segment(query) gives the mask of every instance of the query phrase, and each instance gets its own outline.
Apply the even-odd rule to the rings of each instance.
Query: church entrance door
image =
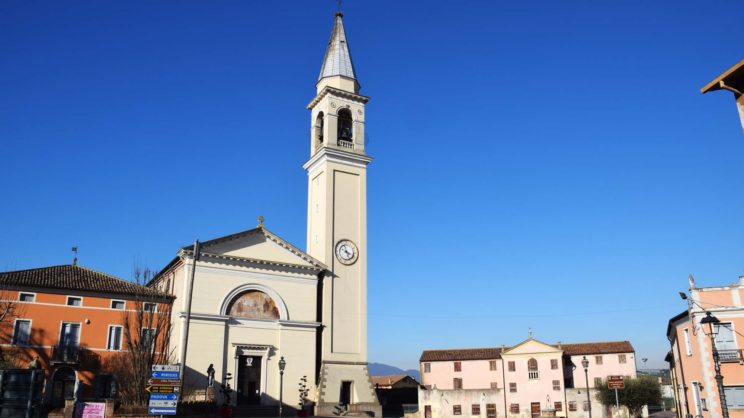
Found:
[[[238,358],[239,365],[238,378],[238,396],[237,400],[240,405],[260,405],[261,381],[261,356],[256,356],[240,355]]]

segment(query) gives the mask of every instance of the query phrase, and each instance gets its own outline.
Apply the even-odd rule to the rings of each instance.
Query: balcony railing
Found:
[[[728,362],[739,362],[743,360],[742,353],[742,349],[729,349],[723,350],[718,350],[719,359],[721,363]]]
[[[51,362],[53,363],[76,364],[80,362],[80,355],[81,349],[77,346],[54,346],[53,349]]]
[[[337,143],[339,147],[340,146],[342,148],[354,149],[354,145],[353,141],[343,139],[339,139]]]

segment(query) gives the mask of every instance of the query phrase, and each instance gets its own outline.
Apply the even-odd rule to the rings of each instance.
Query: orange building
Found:
[[[689,417],[716,418],[723,418],[710,334],[713,329],[715,345],[718,354],[724,392],[729,418],[744,418],[744,358],[738,340],[744,341],[744,304],[744,276],[737,282],[727,286],[697,288],[691,275],[689,294],[682,294],[689,304],[689,309],[670,319],[667,328],[667,337],[671,345],[671,350],[667,356],[671,371],[678,417],[683,418]],[[717,324],[708,325],[704,319],[709,313],[718,320]]]
[[[31,367],[37,363],[45,372],[44,402],[54,407],[62,405],[65,399],[97,399],[117,397],[117,377],[112,371],[116,362],[122,363],[129,342],[155,347],[153,336],[163,335],[156,327],[160,311],[169,316],[172,297],[122,279],[76,265],[64,265],[0,273],[0,351],[5,367]],[[148,319],[137,321],[136,317]]]

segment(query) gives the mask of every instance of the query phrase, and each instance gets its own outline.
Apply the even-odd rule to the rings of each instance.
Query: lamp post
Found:
[[[581,363],[584,369],[585,373],[586,388],[587,398],[589,417],[590,418],[592,417],[590,392],[588,380],[588,370],[589,362],[586,356],[583,356]]]
[[[283,408],[283,376],[286,365],[286,362],[283,356],[282,356],[279,361],[280,381],[279,404],[279,418],[282,418]]]
[[[706,316],[700,321],[701,325],[708,324],[708,332],[705,334],[710,337],[715,371],[715,379],[717,383],[721,407],[721,410],[723,418],[729,418],[728,410],[723,382],[723,377],[720,371],[720,360],[718,351],[715,342],[715,338],[718,332],[717,325],[721,322],[708,311],[706,311]],[[703,327],[704,333],[706,329]]]

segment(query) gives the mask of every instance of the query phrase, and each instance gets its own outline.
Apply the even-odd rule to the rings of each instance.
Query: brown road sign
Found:
[[[148,385],[161,386],[181,386],[181,380],[179,379],[167,379],[149,378],[148,381]]]
[[[179,393],[180,388],[177,386],[157,386],[149,385],[145,387],[145,390],[150,393],[165,394],[175,393]]]
[[[620,375],[612,375],[607,377],[607,384],[609,389],[624,389],[624,376]]]

